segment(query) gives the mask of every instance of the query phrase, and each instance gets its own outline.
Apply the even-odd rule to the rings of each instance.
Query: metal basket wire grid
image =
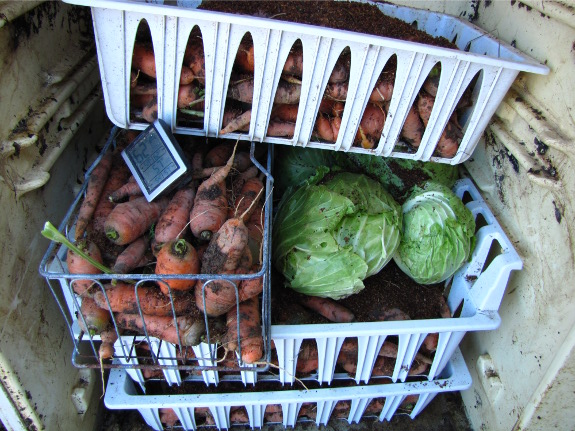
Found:
[[[257,273],[243,274],[180,274],[176,275],[136,274],[70,274],[66,262],[67,247],[56,242],[51,242],[40,264],[39,272],[45,279],[65,319],[74,344],[72,363],[80,368],[120,368],[136,370],[161,370],[165,373],[179,374],[178,369],[193,372],[224,371],[241,371],[258,372],[267,371],[269,367],[271,347],[270,290],[270,239],[273,178],[271,174],[271,165],[273,158],[273,147],[268,144],[257,144],[267,146],[265,167],[255,158],[255,145],[252,141],[250,145],[250,160],[265,177],[265,199],[263,217],[262,258],[261,268]],[[203,297],[205,301],[205,285],[216,281],[223,280],[233,285],[238,300],[238,284],[243,280],[257,279],[261,277],[263,281],[263,291],[260,296],[262,333],[265,354],[256,364],[246,364],[239,359],[231,363],[222,361],[222,346],[216,336],[212,319],[203,314],[205,333],[200,344],[195,346],[184,346],[182,334],[178,327],[174,305],[174,293],[169,287],[169,299],[179,344],[172,344],[149,335],[140,303],[140,291],[142,287],[165,282],[161,280],[178,279],[200,280],[204,282]],[[139,313],[143,324],[143,334],[127,335],[122,333],[112,312],[112,324],[118,338],[114,345],[114,361],[100,363],[98,351],[101,340],[99,334],[91,334],[80,329],[87,327],[86,318],[80,311],[82,299],[73,289],[74,280],[92,280],[96,289],[103,293],[108,305],[111,305],[104,285],[121,281],[133,284]],[[84,183],[58,228],[59,232],[72,239],[78,210],[85,193],[89,177],[106,152],[115,150],[117,139],[122,130],[114,127],[101,153],[86,173]],[[241,321],[238,302],[236,304],[238,334]],[[241,344],[238,336],[237,358],[241,358]]]

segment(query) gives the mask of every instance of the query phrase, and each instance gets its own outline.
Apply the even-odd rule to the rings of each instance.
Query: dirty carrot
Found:
[[[89,177],[84,198],[80,207],[76,224],[75,240],[82,238],[85,232],[87,227],[91,220],[109,175],[110,170],[112,166],[112,153],[106,153],[93,170]]]
[[[232,274],[236,272],[245,253],[248,243],[248,230],[243,220],[253,211],[253,205],[240,215],[227,220],[213,237],[203,255],[202,264],[202,273],[209,274]],[[236,303],[236,285],[227,280],[213,280],[208,283],[199,282],[196,286],[196,304],[201,311],[210,316],[218,316],[226,313]]]
[[[109,284],[105,286],[105,292],[101,290],[97,291],[94,295],[94,300],[99,307],[117,313],[121,313],[138,314],[140,309],[143,314],[155,316],[173,316],[174,312],[177,317],[187,313],[194,307],[193,298],[190,294],[174,295],[171,300],[169,296],[161,294],[155,286],[136,286],[117,281],[116,285]]]
[[[239,348],[241,351],[241,360],[246,363],[251,364],[261,359],[263,352],[263,342],[260,313],[259,301],[258,297],[254,297],[239,304],[239,314],[234,307],[227,314],[226,324],[228,329],[226,336],[227,343],[225,345],[228,350],[234,350],[238,351],[238,338],[239,340]],[[239,319],[239,335],[238,332],[238,317]]]
[[[108,197],[111,202],[118,202],[132,196],[142,196],[143,194],[141,189],[134,176],[132,174],[127,182],[122,186],[118,189],[111,193]]]
[[[355,319],[355,315],[347,308],[332,299],[300,294],[298,297],[298,302],[302,305],[314,311],[333,322],[342,323],[353,322]]]
[[[154,230],[154,254],[157,254],[162,246],[169,241],[177,239],[182,236],[186,227],[189,222],[189,217],[194,201],[195,195],[195,191],[193,187],[186,187],[177,191],[171,199],[166,209],[162,212]]]
[[[232,166],[235,152],[235,148],[225,166],[216,171],[213,175],[202,182],[198,188],[194,201],[193,207],[190,213],[190,229],[195,237],[204,240],[210,240],[213,234],[219,230],[225,221],[227,216],[227,196],[225,180],[229,173]]]
[[[199,344],[205,332],[205,327],[204,320],[199,314],[195,315],[191,314],[175,318],[167,316],[154,316],[144,315],[143,320],[140,314],[120,313],[116,313],[115,318],[117,325],[122,329],[136,332],[142,335],[146,334],[151,337],[155,337],[173,344],[180,344],[184,346],[193,346]]]
[[[159,198],[155,201],[149,203],[144,196],[119,204],[113,209],[107,218],[104,225],[106,235],[109,240],[118,245],[125,245],[135,240],[143,234],[155,223],[166,206],[168,202],[167,198]]]
[[[109,195],[126,183],[130,175],[130,171],[121,156],[114,156],[114,159],[110,173],[93,215],[92,221],[89,227],[90,233],[97,235],[104,234],[104,224],[107,217],[115,206],[115,204],[108,199]]]
[[[112,269],[113,272],[119,274],[126,274],[139,267],[142,260],[147,252],[150,241],[148,235],[143,235],[131,243],[119,254]]]
[[[99,268],[95,266],[76,252],[71,249],[68,249],[66,262],[67,261],[68,270],[70,274],[101,274],[103,271]],[[95,243],[85,240],[81,240],[76,243],[76,247],[95,261],[101,264],[103,261],[100,250]],[[82,296],[89,296],[90,289],[96,282],[92,279],[75,279],[70,282],[75,293]]]
[[[80,309],[80,314],[78,317],[78,323],[81,330],[92,335],[90,336],[98,335],[110,325],[111,319],[110,311],[100,308],[93,298],[87,297],[83,297]]]
[[[163,245],[157,255],[157,260],[155,270],[155,275],[173,275],[180,274],[184,275],[197,274],[200,268],[200,263],[195,248],[183,238],[176,240],[170,240]],[[181,279],[167,278],[158,280],[159,287],[165,295],[169,295],[171,291],[187,291],[194,287],[196,283],[196,279]]]

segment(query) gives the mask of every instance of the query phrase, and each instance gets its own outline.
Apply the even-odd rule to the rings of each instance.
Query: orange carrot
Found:
[[[232,166],[235,152],[235,148],[234,151],[228,160],[225,166],[218,170],[210,177],[202,182],[198,188],[194,201],[193,207],[190,213],[190,229],[195,237],[204,240],[210,240],[213,234],[218,231],[225,221],[227,216],[227,197],[225,180],[229,173]]]
[[[221,143],[211,147],[206,154],[204,158],[203,165],[206,167],[219,167],[224,165],[230,158],[234,151],[234,145],[230,143]]]
[[[237,131],[248,131],[251,118],[251,109],[244,112],[236,109],[226,109],[222,121],[222,128],[218,134],[223,135]]]
[[[415,105],[413,105],[408,112],[407,116],[401,131],[401,137],[410,145],[414,148],[418,148],[421,142],[422,137],[425,130],[424,126],[419,116]]]
[[[248,242],[248,229],[240,218],[234,218],[226,221],[213,237],[203,255],[201,272],[205,274],[232,274],[236,272],[243,254]],[[201,311],[210,316],[216,316],[223,315],[236,304],[236,286],[229,281],[223,280],[213,280],[208,283],[198,282],[195,290],[196,304]]]
[[[153,47],[151,44],[140,43],[136,42],[134,46],[132,58],[132,68],[140,71],[149,77],[156,78],[156,65]],[[182,85],[190,84],[193,81],[194,77],[193,73],[190,68],[184,65],[181,70],[180,81],[178,82]]]
[[[112,202],[118,202],[132,196],[142,196],[143,194],[141,189],[134,176],[132,174],[127,182],[122,186],[109,195],[109,200]]]
[[[319,314],[333,322],[340,323],[354,322],[355,318],[354,314],[348,309],[332,299],[300,294],[298,297],[298,302],[302,305],[317,312]]]
[[[299,376],[301,374],[305,375],[317,371],[319,364],[318,352],[316,343],[312,340],[304,340],[302,344],[298,353],[296,367],[296,372]]]
[[[78,316],[78,323],[81,330],[93,336],[98,335],[110,325],[111,320],[111,316],[108,310],[100,308],[93,299],[89,297],[86,297],[82,299],[80,310],[81,315]]]
[[[101,343],[98,354],[101,360],[112,359],[115,353],[114,344],[118,338],[118,334],[115,328],[111,325],[100,333]]]
[[[459,145],[463,136],[463,133],[459,127],[454,122],[450,120],[447,124],[441,135],[435,150],[438,156],[446,158],[453,158],[456,154],[459,148]]]
[[[105,286],[105,293],[101,289],[94,294],[94,300],[98,306],[106,310],[110,310],[115,313],[122,312],[120,313],[138,314],[140,309],[143,314],[154,316],[173,316],[173,312],[178,316],[186,314],[192,310],[194,305],[192,296],[188,294],[175,295],[171,298],[159,292],[157,288],[153,286],[134,286],[121,282],[117,282],[116,285],[109,284]]]
[[[261,277],[254,278],[241,280],[239,290],[239,298],[240,302],[244,301],[260,294],[263,290],[263,278]],[[251,268],[251,273],[256,273],[260,271],[261,267],[260,265],[256,265]]]
[[[86,188],[85,196],[79,209],[78,218],[76,225],[75,238],[76,241],[83,237],[87,227],[91,220],[103,190],[107,181],[112,164],[112,153],[106,153],[93,170],[88,180],[88,184]]]
[[[259,301],[257,297],[254,297],[239,304],[239,315],[235,308],[228,312],[226,322],[228,330],[226,334],[226,348],[229,350],[238,350],[238,317],[239,319],[239,347],[241,350],[241,360],[246,363],[251,364],[261,359],[263,352],[263,342],[260,313]]]
[[[184,58],[184,64],[188,66],[191,70],[193,74],[195,79],[202,84],[206,83],[205,82],[205,58],[203,46],[201,39],[197,42],[193,43],[189,43],[186,47]]]
[[[138,268],[148,249],[149,243],[149,239],[147,235],[143,235],[131,243],[119,254],[112,269],[113,272],[119,274],[125,274],[130,272],[136,268]]]
[[[160,408],[159,410],[159,414],[160,422],[168,428],[173,428],[179,421],[180,420],[175,411],[171,408]]]
[[[194,188],[190,187],[186,187],[177,191],[171,199],[168,205],[161,215],[155,227],[154,232],[155,241],[154,248],[154,253],[157,254],[162,246],[169,241],[177,239],[183,235],[189,221],[189,215],[192,208],[195,196]]]
[[[104,225],[107,218],[115,206],[115,204],[108,199],[109,195],[126,183],[130,175],[130,171],[121,156],[117,156],[115,155],[110,173],[99,200],[93,215],[92,221],[89,227],[90,233],[97,235],[104,234],[105,232]]]
[[[167,198],[159,198],[155,201],[149,203],[144,196],[119,204],[115,207],[107,218],[104,226],[106,234],[109,240],[118,245],[124,245],[132,242],[146,232],[159,217],[161,213],[167,205],[168,201]]]
[[[117,326],[125,330],[133,331],[139,334],[155,337],[173,344],[180,344],[184,346],[193,346],[199,344],[205,332],[205,326],[203,316],[191,314],[175,318],[167,316],[154,316],[144,315],[143,320],[140,314],[116,313],[115,318]]]
[[[277,87],[273,103],[276,104],[295,104],[299,103],[301,92],[301,85],[299,84],[291,83],[285,80],[280,80]],[[253,78],[246,78],[231,84],[228,90],[228,98],[245,103],[252,103],[253,99],[254,82]]]
[[[243,214],[247,209],[251,207],[254,202],[256,198],[260,196],[264,188],[262,181],[257,177],[247,178],[243,185],[239,195],[237,196],[233,211],[233,215],[234,217],[238,215]]]
[[[67,260],[68,272],[71,274],[100,274],[103,272],[94,266],[83,258],[69,249],[67,253]],[[79,240],[75,245],[81,250],[97,262],[102,263],[103,261],[100,250],[95,243],[85,240]],[[90,289],[93,284],[95,284],[95,281],[91,279],[75,279],[71,281],[71,285],[75,293],[82,296],[90,296]]]
[[[160,275],[185,274],[198,274],[200,267],[200,263],[195,248],[184,239],[167,241],[158,252],[155,270],[155,274]],[[158,283],[162,292],[166,295],[170,295],[170,290],[185,291],[190,290],[196,283],[196,279],[161,279]]]

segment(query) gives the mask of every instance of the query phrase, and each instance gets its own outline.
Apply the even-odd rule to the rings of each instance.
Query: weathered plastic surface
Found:
[[[131,61],[136,31],[143,18],[149,25],[155,53],[158,91],[158,116],[166,121],[175,132],[217,137],[221,128],[233,60],[243,36],[249,32],[254,40],[255,56],[254,89],[250,128],[247,134],[230,133],[223,137],[326,149],[366,153],[382,156],[458,164],[470,157],[490,119],[519,72],[548,73],[549,69],[469,23],[454,17],[411,8],[377,4],[385,13],[411,23],[417,21],[419,28],[434,36],[442,36],[455,41],[460,50],[450,49],[326,28],[195,9],[200,2],[179,1],[179,6],[168,6],[155,2],[116,0],[66,0],[72,3],[91,6],[107,112],[111,121],[123,128],[144,129],[147,123],[132,123],[130,119],[130,79]],[[188,37],[195,25],[201,30],[205,55],[205,108],[203,129],[176,126],[176,106],[181,66]],[[298,114],[293,138],[289,139],[265,136],[281,71],[292,45],[299,39],[303,46],[304,68]],[[341,52],[347,46],[351,51],[351,64],[348,94],[337,141],[333,143],[311,142],[311,137],[320,102],[331,71]],[[396,81],[381,139],[376,147],[370,150],[352,146],[369,95],[386,63],[393,55],[397,56]],[[421,143],[415,153],[398,150],[399,136],[409,110],[413,104],[425,79],[437,63],[441,63],[441,77],[433,110]],[[462,94],[478,73],[480,77],[474,90],[473,105],[466,113],[461,123],[464,135],[454,158],[436,157],[434,150]]]
[[[442,376],[432,381],[380,384],[303,390],[299,389],[288,389],[260,392],[243,391],[240,384],[238,392],[196,393],[168,395],[139,395],[133,381],[129,378],[124,370],[111,370],[105,394],[104,403],[108,409],[138,410],[147,424],[155,430],[163,430],[159,409],[170,408],[174,410],[179,419],[184,430],[197,430],[197,425],[194,414],[194,408],[207,407],[214,418],[216,427],[220,430],[230,428],[230,411],[232,407],[245,407],[248,416],[250,429],[261,428],[264,423],[264,413],[267,405],[281,405],[283,427],[293,427],[298,421],[298,414],[303,403],[316,403],[316,426],[326,425],[332,415],[334,407],[340,400],[351,401],[350,411],[347,420],[350,424],[359,422],[364,415],[365,409],[374,398],[385,398],[384,406],[378,414],[379,421],[390,420],[396,413],[403,400],[409,395],[417,395],[418,399],[409,414],[413,420],[437,394],[465,390],[471,386],[470,376],[461,353],[457,349]]]

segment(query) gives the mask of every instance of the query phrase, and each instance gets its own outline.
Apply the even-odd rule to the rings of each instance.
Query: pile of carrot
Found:
[[[249,130],[254,90],[254,48],[252,38],[248,34],[240,43],[231,73],[220,135]],[[294,134],[301,93],[304,55],[299,39],[292,47],[283,66],[280,79],[275,92],[272,109],[267,128],[267,136],[291,138]],[[178,118],[203,129],[205,69],[205,57],[203,41],[199,31],[195,28],[190,37],[184,54],[178,93]],[[320,142],[331,143],[336,142],[346,104],[350,76],[351,53],[347,48],[342,51],[328,79],[315,121],[312,138]],[[370,94],[368,102],[358,126],[353,145],[366,149],[371,149],[377,146],[382,134],[386,119],[394,114],[390,109],[390,102],[394,92],[397,63],[393,55],[383,69]],[[152,122],[158,117],[158,107],[154,82],[155,76],[154,53],[150,44],[136,40],[132,60],[131,108],[136,119]],[[406,145],[406,152],[415,152],[420,144],[432,112],[442,66],[436,65],[425,81],[405,119],[400,138]],[[446,158],[455,157],[463,135],[458,119],[463,110],[470,106],[472,88],[468,88],[464,93],[436,146],[434,155]]]
[[[262,238],[264,227],[265,175],[253,164],[247,145],[215,140],[206,144],[193,143],[186,149],[193,165],[190,174],[192,180],[148,202],[125,167],[121,154],[124,145],[105,155],[90,176],[85,195],[79,204],[74,241],[81,251],[111,270],[106,278],[72,280],[70,286],[81,301],[82,306],[78,320],[85,332],[106,338],[101,354],[103,360],[113,356],[113,343],[121,333],[148,335],[183,347],[196,345],[206,338],[206,322],[216,328],[227,328],[210,333],[210,341],[222,343],[226,351],[241,352],[242,362],[251,363],[260,360],[264,352],[259,297],[263,289],[263,281],[257,275],[241,280],[231,280],[225,276],[240,274],[257,274],[262,266]],[[69,274],[102,274],[102,270],[69,249],[67,257]],[[224,278],[198,280],[198,274],[212,274]],[[133,278],[117,280],[115,274],[134,274]],[[254,156],[265,155],[266,148],[260,147]],[[143,280],[141,274],[156,274],[148,280]]]

